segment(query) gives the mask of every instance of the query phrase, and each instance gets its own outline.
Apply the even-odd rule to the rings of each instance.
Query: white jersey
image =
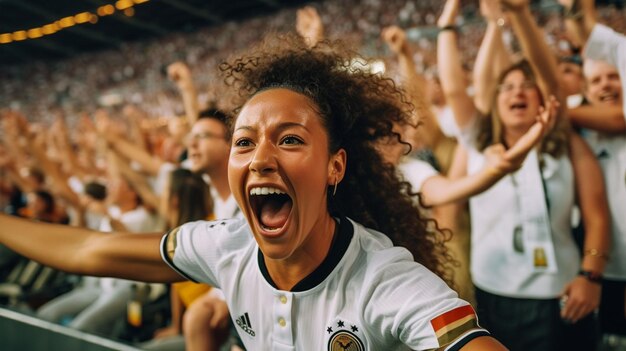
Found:
[[[386,236],[343,218],[340,222],[328,255],[318,268],[289,291],[277,289],[266,269],[263,254],[259,249],[245,220],[237,219],[210,222],[202,221],[185,224],[167,233],[162,240],[162,256],[169,265],[187,278],[220,287],[223,291],[233,320],[246,348],[253,350],[425,350],[443,347],[447,350],[457,350],[471,340],[488,333],[478,326],[475,312],[468,303],[460,299],[445,283],[424,267],[414,262],[410,253],[404,248],[394,247]]]

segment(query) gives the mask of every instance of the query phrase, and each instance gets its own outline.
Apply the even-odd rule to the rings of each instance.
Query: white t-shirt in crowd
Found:
[[[460,130],[454,116],[452,109],[447,105],[442,108],[433,108],[433,112],[437,118],[438,123],[441,130],[445,136],[455,138],[459,138]]]
[[[580,266],[580,255],[571,233],[571,215],[574,204],[575,190],[573,169],[568,156],[564,155],[556,159],[547,154],[543,154],[544,165],[540,175],[543,180],[531,186],[538,188],[545,187],[549,211],[548,215],[551,244],[553,248],[556,273],[540,272],[533,268],[534,248],[527,245],[523,250],[515,249],[516,234],[524,242],[529,243],[524,239],[534,236],[534,232],[526,233],[517,228],[532,228],[532,223],[523,223],[521,215],[521,200],[525,194],[520,193],[518,171],[507,175],[484,192],[470,198],[471,238],[471,273],[474,284],[481,289],[497,295],[521,298],[551,299],[559,296],[568,282],[575,278]],[[471,175],[482,170],[485,162],[485,156],[474,146],[475,124],[462,132],[460,140],[468,148],[468,165],[467,174]],[[546,199],[535,198],[534,201],[546,202]],[[522,167],[528,166],[528,158]]]
[[[602,168],[603,172],[611,216],[612,241],[610,254],[604,274],[609,279],[626,280],[626,148],[626,134],[610,134],[586,130],[583,135],[593,150]],[[618,69],[622,86],[622,94],[626,93],[626,37],[601,24],[597,24],[590,35],[585,52],[586,57],[597,60],[603,60],[613,65]],[[626,119],[626,99],[624,99],[624,113]]]
[[[403,158],[397,168],[400,172],[403,178],[410,183],[411,183],[413,190],[417,192],[421,191],[423,185],[426,180],[432,177],[439,174],[430,164],[424,161],[411,158]]]

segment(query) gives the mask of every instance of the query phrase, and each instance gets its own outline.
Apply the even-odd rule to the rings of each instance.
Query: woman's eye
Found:
[[[282,144],[291,145],[296,145],[303,144],[303,141],[299,138],[295,136],[287,136],[283,138],[282,143]]]
[[[248,147],[252,146],[252,142],[248,139],[239,139],[235,141],[235,146],[240,147]]]

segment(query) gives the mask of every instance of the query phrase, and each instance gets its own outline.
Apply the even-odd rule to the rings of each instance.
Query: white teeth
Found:
[[[249,194],[252,195],[259,195],[278,194],[284,194],[286,193],[280,190],[280,189],[269,187],[253,187],[255,188],[251,188]]]
[[[265,226],[261,224],[261,227],[268,232],[277,232],[281,230],[282,228],[283,227],[277,228],[270,228]]]
[[[612,100],[617,99],[617,96],[613,94],[608,94],[610,95],[603,95],[599,98],[603,101]]]

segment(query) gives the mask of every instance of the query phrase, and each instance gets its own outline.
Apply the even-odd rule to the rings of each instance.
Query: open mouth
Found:
[[[606,92],[600,95],[600,101],[605,102],[612,102],[617,101],[619,97],[618,93],[614,92]]]
[[[518,102],[511,105],[510,108],[513,111],[525,111],[527,107],[527,104],[524,102]]]
[[[191,159],[198,159],[200,156],[198,152],[189,152],[188,154],[188,158]]]
[[[249,192],[250,204],[259,224],[263,230],[272,233],[278,232],[284,227],[287,222],[292,209],[293,202],[290,196],[283,191],[279,189],[271,187],[252,187]]]

